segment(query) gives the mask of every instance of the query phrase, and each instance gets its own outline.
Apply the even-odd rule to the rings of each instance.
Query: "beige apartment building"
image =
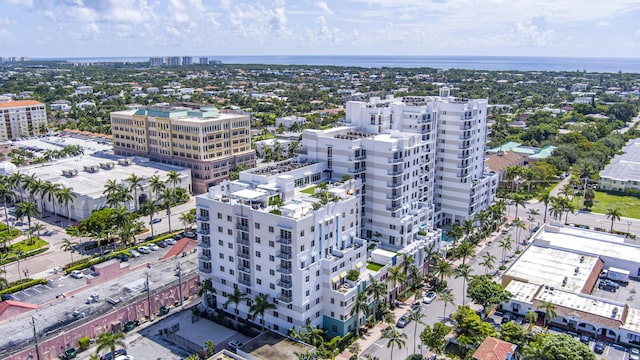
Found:
[[[14,101],[8,98],[0,98],[0,141],[40,135],[46,133],[47,122],[46,109],[45,104],[37,101],[31,100]]]
[[[250,115],[221,112],[214,107],[203,107],[198,109],[170,106],[152,106],[147,108],[114,112],[111,113],[111,123],[114,151],[117,155],[128,156],[143,156],[159,162],[184,167],[191,168],[194,193],[204,193],[210,187],[228,178],[229,172],[239,165],[247,165],[251,167],[255,166],[255,152],[251,149],[250,134]]]

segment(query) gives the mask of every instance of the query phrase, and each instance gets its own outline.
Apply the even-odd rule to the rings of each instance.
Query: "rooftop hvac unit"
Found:
[[[119,159],[118,162],[119,165],[126,166],[131,165],[132,163],[131,159]]]

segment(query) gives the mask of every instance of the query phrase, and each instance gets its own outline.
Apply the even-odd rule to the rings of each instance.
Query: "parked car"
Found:
[[[72,277],[78,279],[80,279],[84,277],[84,275],[81,271],[77,270],[73,270],[70,275]]]
[[[159,317],[160,316],[168,314],[170,310],[167,306],[161,306],[158,312]]]
[[[181,235],[176,235],[172,237],[174,238],[172,239],[176,240],[180,240],[184,237]]]
[[[436,299],[437,295],[435,292],[431,291],[427,292],[423,299],[423,303],[428,304],[430,304]]]
[[[411,309],[414,310],[420,309],[421,305],[421,303],[419,302],[415,302],[415,303],[411,305]]]
[[[148,250],[155,251],[159,250],[159,249],[158,245],[154,244],[155,243],[151,243],[147,245],[146,246],[150,249]]]
[[[640,349],[636,348],[631,348],[630,351],[629,360],[640,360]]]
[[[149,254],[151,250],[146,246],[141,246],[137,248],[137,251],[143,254]]]
[[[127,351],[124,349],[119,349],[115,350],[115,357],[117,358],[119,356],[127,355]],[[101,360],[113,360],[114,356],[110,351],[103,356],[102,355]]]
[[[168,245],[175,245],[177,241],[175,240],[175,236],[172,240],[171,238],[169,239],[165,239],[164,242]],[[182,238],[181,236],[178,240]]]
[[[167,244],[164,240],[157,243],[157,245],[161,248],[166,248],[167,246]]]
[[[504,315],[501,320],[501,324],[504,324],[512,320],[513,320],[513,318],[511,314],[508,313]]]
[[[579,341],[583,343],[588,345],[589,344],[591,340],[590,336],[589,336],[585,334],[581,334],[579,338]]]
[[[598,354],[602,354],[603,353],[605,349],[605,345],[603,342],[599,341],[595,343],[594,348],[594,352]]]
[[[600,281],[599,286],[598,284],[599,289],[607,290],[608,291],[615,292],[618,290],[619,286],[618,284],[610,280],[604,279]]]
[[[184,236],[192,239],[196,238],[196,234],[194,232],[188,231],[184,233]]]
[[[243,343],[237,340],[232,340],[227,344],[233,349],[237,349],[237,348],[242,346],[243,344]]]
[[[154,218],[151,222],[152,224],[156,224],[161,222],[163,220],[160,218]]]
[[[124,253],[119,253],[114,257],[122,262],[127,262],[129,260],[129,256],[128,255]]]
[[[130,251],[129,249],[129,253],[131,257],[136,258],[140,257],[141,255],[140,253],[135,250],[131,249]]]
[[[410,323],[411,319],[410,318],[410,314],[408,313],[406,313],[402,315],[397,322],[396,326],[399,328],[403,328]]]

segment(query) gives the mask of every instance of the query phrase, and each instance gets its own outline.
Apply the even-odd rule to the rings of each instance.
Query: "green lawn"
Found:
[[[367,262],[367,269],[373,271],[378,271],[384,266],[379,264],[371,262]]]
[[[316,187],[315,185],[310,187],[309,187],[303,190],[301,190],[301,192],[312,196],[315,194]]]
[[[0,222],[0,236],[3,236],[7,234],[7,232],[8,226],[4,223]],[[14,228],[11,230],[10,239],[13,239],[21,235],[21,232],[18,230]]]
[[[33,244],[29,245],[28,240],[23,240],[9,246],[9,252],[16,250],[19,248],[25,253],[31,251],[36,250],[36,249],[48,246],[48,242],[44,241],[46,240],[38,239],[40,240],[36,240]]]
[[[640,219],[640,198],[633,196],[619,196],[600,191],[595,191],[596,197],[594,201],[594,205],[591,209],[592,212],[606,214],[608,209],[619,208],[622,214],[622,217],[627,217]]]

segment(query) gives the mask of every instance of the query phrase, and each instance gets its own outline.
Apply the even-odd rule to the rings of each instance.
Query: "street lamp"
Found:
[[[33,335],[34,340],[35,344],[35,348],[36,358],[38,360],[40,360],[40,354],[38,344],[37,334],[35,322],[35,317],[33,316],[31,316],[32,321]]]
[[[179,283],[179,288],[180,304],[182,307],[183,303],[183,299],[182,280],[182,276],[181,265],[180,261],[177,261],[176,270],[178,275]]]
[[[152,320],[151,311],[150,292],[149,271],[148,273],[148,271],[144,274],[146,274],[146,284],[148,308],[148,318],[150,322]]]
[[[630,227],[632,223],[633,222],[629,221],[628,222],[627,237],[630,237]]]

